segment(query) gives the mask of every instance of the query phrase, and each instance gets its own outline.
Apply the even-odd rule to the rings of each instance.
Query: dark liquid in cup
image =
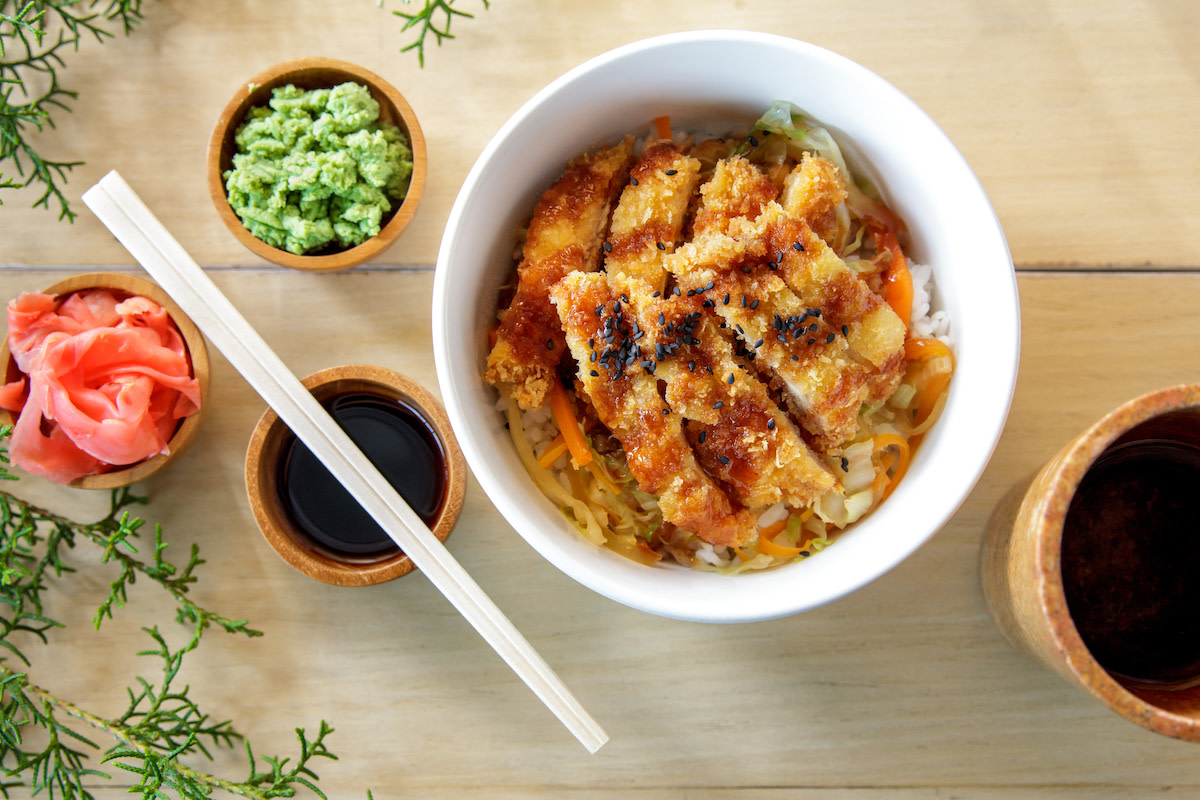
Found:
[[[435,523],[444,503],[447,481],[445,457],[437,437],[421,416],[401,401],[366,392],[353,392],[334,396],[323,403],[331,415],[422,520],[431,527]],[[304,444],[293,437],[285,448],[279,491],[289,518],[305,534],[336,553],[358,557],[379,557],[397,549],[394,542]]]
[[[1154,439],[1121,444],[1104,453],[1083,478],[1070,505],[1064,527],[1062,545],[1062,574],[1067,603],[1074,623],[1092,655],[1115,678],[1131,685],[1164,689],[1183,689],[1200,683],[1200,529],[1197,524],[1197,504],[1200,499],[1200,449],[1185,443]]]

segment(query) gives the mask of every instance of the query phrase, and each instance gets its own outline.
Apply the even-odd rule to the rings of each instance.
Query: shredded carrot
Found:
[[[916,416],[913,423],[914,427],[920,427],[930,416],[936,408],[940,398],[950,380],[950,372],[945,372],[932,375],[918,396]]]
[[[667,114],[654,118],[654,122],[656,133],[658,138],[664,140],[672,140],[672,135],[670,118]]]
[[[537,458],[537,462],[544,468],[549,469],[568,448],[561,432],[550,444],[542,454]]]
[[[888,482],[883,487],[883,497],[886,498],[900,481],[906,472],[911,458],[911,450],[909,442],[899,435],[887,433],[875,436],[873,440],[873,448],[877,453],[891,447],[896,447],[899,455],[894,471],[888,478]]]
[[[908,268],[907,260],[891,226],[885,226],[873,229],[876,248],[881,254],[886,253],[890,256],[882,276],[884,298],[907,327],[911,318],[914,293],[911,274]]]
[[[785,529],[787,525],[787,518],[782,519],[760,530],[760,537],[766,537],[773,540],[777,535]]]
[[[776,544],[772,539],[787,526],[785,520],[775,525],[769,526],[761,531],[756,547],[760,552],[773,557],[782,558],[792,558],[801,554],[802,548]]]
[[[953,353],[945,343],[937,339],[931,338],[921,338],[917,339],[910,339],[905,342],[905,357],[909,360],[920,361],[929,360],[940,356],[948,358],[953,362]]]
[[[575,417],[565,390],[559,381],[553,379],[551,383],[550,402],[552,411],[560,431],[577,466],[585,466],[592,461],[592,454],[582,434],[580,424]]]
[[[879,468],[873,481],[871,489],[874,497],[878,498],[882,497],[886,488],[891,481],[891,472],[898,462],[898,456],[886,451],[879,455]]]

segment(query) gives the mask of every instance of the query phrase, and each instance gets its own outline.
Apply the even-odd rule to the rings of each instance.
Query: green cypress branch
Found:
[[[129,508],[146,502],[126,488],[113,491],[107,516],[95,523],[76,522],[0,491],[0,644],[26,668],[31,666],[14,633],[50,645],[50,634],[64,625],[44,614],[43,593],[76,571],[68,562],[69,551],[82,544],[99,548],[102,562],[118,569],[92,621],[96,629],[128,601],[128,589],[139,577],[156,584],[176,601],[176,618],[191,634],[181,646],[173,648],[157,627],[144,628],[153,645],[137,654],[158,660],[162,672],[156,681],[140,677],[126,689],[127,703],[124,712],[110,719],[97,715],[33,682],[28,672],[9,665],[13,658],[0,657],[0,796],[20,787],[63,800],[91,800],[86,782],[110,776],[89,763],[90,756],[99,755],[100,764],[138,777],[134,790],[146,798],[209,798],[215,790],[258,800],[291,796],[304,787],[323,797],[314,767],[319,759],[337,759],[324,742],[333,731],[324,720],[311,740],[302,727],[295,730],[300,749],[295,759],[278,756],[256,758],[249,742],[228,720],[216,721],[191,698],[188,687],[179,683],[185,656],[196,648],[209,627],[256,638],[262,634],[243,621],[229,618],[199,606],[187,595],[203,561],[194,545],[182,570],[166,560],[167,547],[161,526],[155,526],[152,546],[139,555],[143,520],[130,514]],[[212,761],[214,749],[227,749],[244,745],[250,771],[243,780],[233,780],[199,770],[188,762],[200,758]],[[10,480],[6,442],[12,428],[0,426],[0,480]],[[98,740],[102,735],[114,742],[105,749]]]
[[[438,47],[445,40],[454,38],[450,30],[454,17],[473,18],[473,14],[461,10],[453,6],[454,0],[423,0],[423,7],[414,13],[409,13],[402,11],[392,11],[393,14],[404,19],[405,23],[401,29],[403,33],[415,28],[416,38],[401,49],[401,53],[413,50],[417,52],[419,64],[423,68],[425,61],[425,47],[427,35],[432,34]],[[489,0],[482,0],[485,9],[490,7]],[[404,0],[407,5],[411,0]]]

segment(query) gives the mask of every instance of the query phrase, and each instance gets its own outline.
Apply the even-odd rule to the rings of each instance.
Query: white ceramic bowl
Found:
[[[601,55],[562,76],[532,98],[494,136],[467,177],[449,217],[439,255],[433,295],[433,339],[442,395],[454,430],[482,488],[513,528],[549,561],[582,584],[622,604],[667,617],[710,622],[737,622],[774,618],[810,609],[845,595],[884,574],[923,544],[949,520],[979,478],[1002,431],[1015,385],[1019,359],[1019,305],[1015,274],[1003,232],[985,193],[963,157],[932,120],[894,87],[859,65],[813,45],[778,36],[744,32],[693,32],[646,39]],[[907,477],[883,505],[816,556],[772,571],[729,577],[664,566],[644,567],[584,541],[526,476],[495,406],[496,392],[480,379],[487,354],[487,329],[494,318],[498,289],[510,274],[516,230],[571,157],[600,142],[649,129],[654,117],[668,113],[676,130],[723,121],[751,123],[776,99],[790,100],[850,141],[864,169],[909,228],[909,257],[933,266],[936,285],[935,308],[945,308],[952,320],[958,366],[942,416],[916,452]]]

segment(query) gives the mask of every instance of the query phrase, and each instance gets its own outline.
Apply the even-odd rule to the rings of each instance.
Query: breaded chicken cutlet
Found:
[[[579,366],[578,379],[598,418],[622,445],[630,472],[643,490],[657,496],[664,519],[716,545],[740,545],[758,535],[756,517],[745,509],[736,509],[726,494],[702,468],[684,434],[682,416],[673,412],[660,396],[650,361],[643,367],[637,331],[641,330],[627,314],[625,304],[603,274],[575,272],[556,283],[549,294],[559,313],[568,345]]]
[[[673,250],[683,233],[688,210],[699,181],[700,162],[681,153],[672,142],[660,141],[649,144],[631,171],[629,184],[623,190],[613,214],[610,231],[604,246],[604,267],[610,275],[642,279],[653,290],[661,291],[665,288],[666,272],[662,265],[662,257]]]
[[[859,409],[884,400],[897,386],[904,368],[903,348],[906,325],[825,243],[803,219],[807,209],[793,198],[790,211],[772,199],[752,209],[753,216],[710,210],[706,218],[720,220],[663,261],[682,287],[689,290],[712,284],[718,294],[733,301],[713,308],[749,349],[755,366],[780,388],[817,449],[825,452],[854,437]],[[699,218],[707,209],[745,208],[743,200],[725,193],[754,183],[755,166],[736,157],[728,160],[727,170],[740,176],[724,183],[725,189],[705,187]],[[765,183],[760,182],[760,196],[766,195]]]
[[[649,332],[642,342],[642,355],[664,386],[663,396],[672,411],[687,420],[685,432],[703,468],[731,493],[738,502],[751,509],[761,509],[781,501],[802,508],[838,485],[833,475],[807,445],[786,413],[777,406],[767,389],[718,329],[718,318],[708,311],[719,296],[713,289],[655,297],[643,283],[631,281],[624,287],[641,329]]]
[[[603,147],[572,160],[561,178],[539,199],[530,222],[518,271],[518,285],[509,307],[502,312],[494,346],[488,358],[484,378],[490,385],[509,385],[514,398],[525,410],[542,406],[566,346],[558,316],[549,299],[549,288],[571,272],[594,272],[599,266],[601,249],[614,200],[625,185],[632,161],[633,141],[628,139],[616,145]]]

